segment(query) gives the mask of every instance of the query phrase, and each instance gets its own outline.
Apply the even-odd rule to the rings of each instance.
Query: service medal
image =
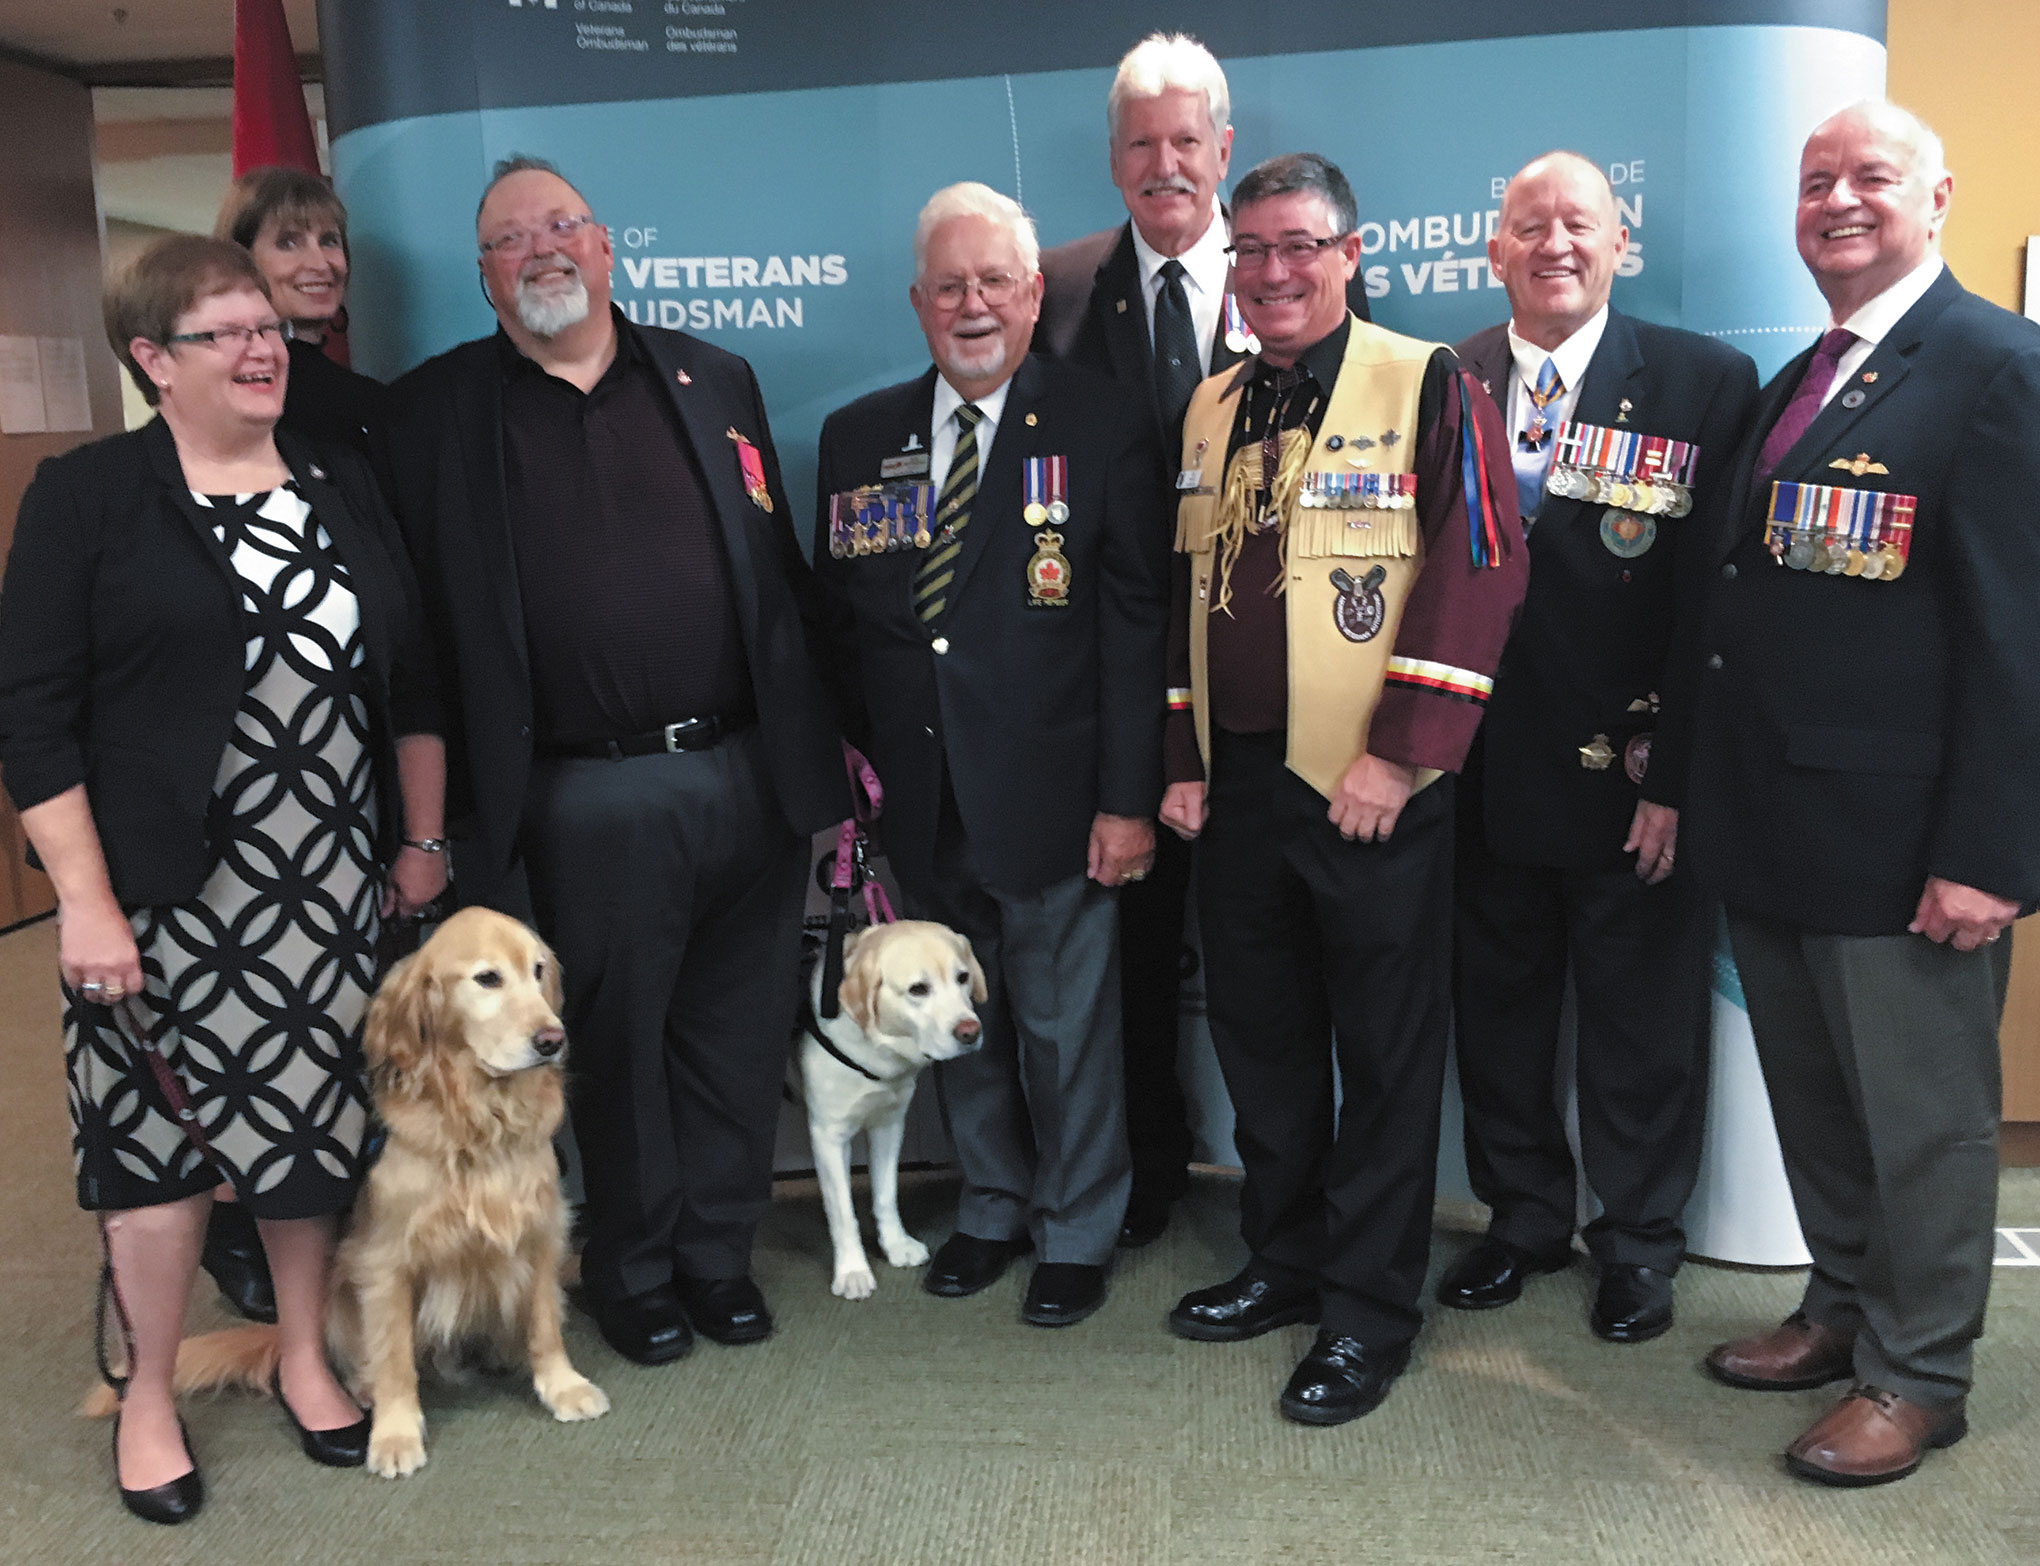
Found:
[[[1041,527],[1048,519],[1048,511],[1046,506],[1039,502],[1030,502],[1023,508],[1023,518],[1030,527]]]
[[[1885,568],[1886,558],[1882,548],[1874,548],[1865,552],[1860,575],[1862,579],[1873,581],[1881,579]]]
[[[1812,563],[1814,546],[1809,539],[1803,536],[1795,536],[1793,541],[1785,553],[1784,562],[1791,569],[1802,571],[1809,569]]]
[[[1047,509],[1047,519],[1053,525],[1059,527],[1067,523],[1069,516],[1069,508],[1066,502],[1057,498],[1049,503]]]
[[[1063,539],[1060,534],[1045,530],[1035,535],[1036,549],[1027,564],[1028,608],[1068,607],[1071,579],[1070,563],[1060,549]]]
[[[1852,547],[1846,551],[1843,574],[1853,577],[1862,575],[1866,557],[1863,550]]]
[[[1888,582],[1898,579],[1904,572],[1908,563],[1906,555],[1891,545],[1884,546],[1886,553],[1885,563],[1880,579]]]
[[[1600,537],[1605,547],[1618,558],[1633,559],[1644,554],[1654,545],[1658,525],[1650,515],[1613,507],[1605,512],[1600,525]]]
[[[1023,518],[1029,527],[1039,529],[1045,526],[1062,526],[1067,520],[1070,512],[1065,498],[1067,491],[1067,456],[1023,458]]]

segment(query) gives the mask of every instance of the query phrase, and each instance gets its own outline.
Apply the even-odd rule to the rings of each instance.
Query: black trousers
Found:
[[[588,1238],[582,1262],[584,1285],[601,1301],[638,1295],[681,1274],[707,1279],[742,1276],[770,1196],[772,1154],[794,1015],[808,844],[780,819],[755,727],[710,749],[619,760],[547,759],[534,766],[522,838],[537,922],[562,961],[572,1123],[583,1166]]]
[[[1682,870],[1655,886],[1644,885],[1628,864],[1581,871],[1505,863],[1489,851],[1481,823],[1463,811],[1455,864],[1455,1034],[1469,1176],[1476,1195],[1493,1209],[1489,1233],[1536,1255],[1562,1254],[1569,1245],[1576,1215],[1576,1171],[1565,1129],[1557,1070],[1561,1010],[1568,970],[1573,974],[1577,1016],[1576,1081],[1582,1163],[1603,1212],[1583,1232],[1596,1259],[1675,1272],[1684,1254],[1682,1214],[1697,1177],[1706,1104],[1713,907]]]
[[[1413,1339],[1423,1322],[1420,1298],[1429,1256],[1448,1016],[1453,779],[1444,777],[1412,797],[1386,843],[1347,842],[1328,820],[1326,800],[1284,766],[1285,736],[1215,733],[1207,825],[1196,846],[1197,898],[1205,945],[1208,1014],[1216,1051],[1237,1114],[1235,1140],[1244,1166],[1242,1235],[1257,1260],[1317,1278],[1326,1327],[1386,1350]]]
[[[1121,888],[1119,895],[1122,1026],[1128,1137],[1135,1189],[1173,1199],[1187,1188],[1187,1167],[1193,1152],[1187,1104],[1178,1074],[1180,1004],[1185,916],[1192,858],[1190,844],[1158,824],[1155,862],[1148,878]]]

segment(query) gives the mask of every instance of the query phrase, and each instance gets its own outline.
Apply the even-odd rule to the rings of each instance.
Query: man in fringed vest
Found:
[[[1467,753],[1528,571],[1504,435],[1492,401],[1460,371],[1452,351],[1355,320],[1344,297],[1360,256],[1356,205],[1346,178],[1324,158],[1302,153],[1263,162],[1236,187],[1232,237],[1233,289],[1259,352],[1197,388],[1183,430],[1177,549],[1188,557],[1175,602],[1164,823],[1194,840],[1210,1027],[1236,1111],[1247,1266],[1234,1279],[1185,1295],[1170,1316],[1171,1330],[1197,1341],[1239,1341],[1296,1321],[1321,1329],[1281,1396],[1284,1415],[1310,1425],[1340,1424],[1376,1407],[1409,1360],[1428,1257],[1447,1028],[1454,772]],[[1334,1114],[1333,1061],[1344,1095]]]

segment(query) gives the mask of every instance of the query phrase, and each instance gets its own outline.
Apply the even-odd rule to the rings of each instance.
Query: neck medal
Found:
[[[1059,608],[1068,606],[1071,581],[1070,561],[1062,551],[1063,535],[1055,530],[1069,522],[1070,510],[1067,500],[1067,456],[1023,458],[1024,518],[1028,525],[1039,530],[1034,533],[1035,550],[1026,565],[1027,603],[1028,608]]]
[[[747,494],[754,504],[767,513],[773,512],[773,503],[767,484],[762,457],[757,447],[731,427],[726,431],[727,437],[735,444],[742,479]]]

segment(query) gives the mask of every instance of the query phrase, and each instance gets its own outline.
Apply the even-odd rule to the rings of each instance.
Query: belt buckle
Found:
[[[707,721],[699,718],[689,718],[665,725],[662,730],[665,750],[669,753],[676,753],[689,748],[682,743],[683,736],[692,738],[707,726]]]

